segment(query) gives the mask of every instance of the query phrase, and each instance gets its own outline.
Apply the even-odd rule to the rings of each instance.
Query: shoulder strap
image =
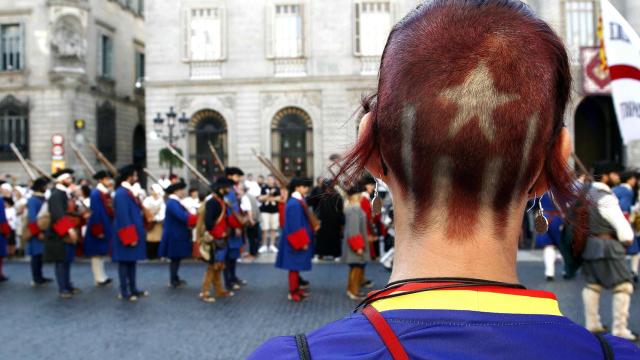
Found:
[[[402,344],[387,321],[384,318],[373,306],[369,305],[364,308],[363,315],[367,318],[374,328],[387,348],[393,359],[394,360],[410,360]]]
[[[296,346],[298,351],[299,359],[302,360],[311,360],[310,350],[309,350],[307,338],[305,334],[299,334],[295,336]]]
[[[604,359],[607,360],[614,360],[615,356],[613,350],[611,346],[604,336],[601,334],[595,334],[596,337],[600,343],[604,355]]]

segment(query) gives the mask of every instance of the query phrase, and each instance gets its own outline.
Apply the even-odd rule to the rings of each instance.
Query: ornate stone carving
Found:
[[[82,26],[80,20],[75,17],[70,15],[66,15],[58,19],[54,25],[51,43],[52,52],[56,61],[56,67],[61,67],[75,69],[80,69],[84,70],[85,59],[87,50],[87,41],[84,35],[84,31]]]

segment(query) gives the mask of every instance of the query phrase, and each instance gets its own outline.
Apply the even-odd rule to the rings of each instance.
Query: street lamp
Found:
[[[156,117],[153,121],[154,130],[158,137],[168,141],[169,145],[173,147],[175,141],[186,136],[187,132],[187,127],[189,120],[184,112],[182,114],[180,118],[176,119],[177,115],[174,110],[174,106],[171,106],[168,113],[166,113],[166,122],[168,130],[168,135],[164,135],[164,127],[165,119],[161,118],[161,113],[157,113]],[[172,168],[173,170],[172,161],[169,164],[169,173],[172,174]],[[174,128],[178,126],[179,134],[174,134]]]

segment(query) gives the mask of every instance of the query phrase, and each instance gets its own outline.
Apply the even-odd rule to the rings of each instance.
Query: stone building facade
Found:
[[[117,164],[144,160],[144,93],[141,86],[144,75],[144,25],[142,0],[0,0],[0,173],[15,174],[21,180],[26,180],[26,175],[9,149],[8,143],[14,142],[34,163],[47,171],[58,165],[52,152],[52,135],[63,135],[63,151],[54,155],[67,166],[73,167],[83,176],[82,168],[69,146],[75,143],[94,167],[101,168],[87,146],[88,142],[96,145],[103,153]],[[84,120],[84,128],[76,128],[76,120]]]
[[[344,151],[355,139],[357,126],[356,112],[362,95],[370,92],[376,87],[379,57],[390,27],[420,2],[416,0],[284,0],[224,1],[181,0],[176,2],[152,1],[146,4],[147,76],[146,90],[147,128],[151,130],[158,113],[162,119],[171,106],[189,120],[186,130],[188,135],[175,143],[203,173],[210,175],[220,171],[213,166],[207,143],[211,141],[229,164],[237,165],[251,173],[268,173],[255,158],[252,151],[261,151],[288,174],[300,172],[309,176],[324,174],[330,155]],[[602,139],[602,133],[580,131],[576,140],[579,154],[584,153],[589,165],[600,156],[621,161],[624,151],[617,137],[617,128],[609,94],[593,96],[585,93],[580,55],[583,47],[598,46],[596,28],[600,1],[588,0],[528,0],[529,5],[555,28],[564,37],[571,52],[575,81],[573,101],[565,123],[574,130],[576,121],[596,122],[607,131],[607,139]],[[640,30],[640,2],[633,0],[613,0],[614,5]],[[159,166],[159,152],[167,143],[150,139],[146,144],[149,167],[159,175],[168,171]],[[632,165],[640,165],[640,150],[631,146],[627,160]],[[183,168],[181,175],[190,176]]]

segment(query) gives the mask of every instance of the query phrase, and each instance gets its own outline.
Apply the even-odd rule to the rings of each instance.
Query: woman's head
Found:
[[[522,2],[510,0],[435,0],[418,7],[396,25],[390,35],[382,58],[377,94],[366,100],[364,107],[367,112],[361,125],[359,141],[344,161],[343,172],[360,171],[367,167],[373,175],[384,177],[403,200],[408,202],[413,210],[412,228],[419,232],[429,227],[429,219],[422,216],[435,208],[449,221],[447,232],[462,235],[474,226],[460,227],[461,222],[477,221],[478,213],[489,210],[499,226],[512,209],[520,207],[527,197],[539,195],[550,187],[558,199],[571,197],[571,176],[566,164],[568,138],[563,130],[563,118],[571,86],[570,70],[566,51],[559,37]]]

